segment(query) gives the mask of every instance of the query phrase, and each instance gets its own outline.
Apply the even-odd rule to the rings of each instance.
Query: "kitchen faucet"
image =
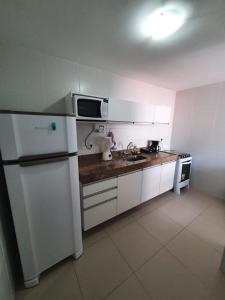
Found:
[[[127,145],[127,151],[129,151],[129,150],[134,148],[134,145],[132,141],[128,143],[130,144]]]

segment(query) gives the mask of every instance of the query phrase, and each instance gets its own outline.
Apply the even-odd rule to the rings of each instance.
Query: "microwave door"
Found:
[[[101,117],[101,103],[103,103],[99,100],[93,100],[81,98],[80,97],[77,101],[77,109],[78,117],[85,118],[93,118],[100,119]]]

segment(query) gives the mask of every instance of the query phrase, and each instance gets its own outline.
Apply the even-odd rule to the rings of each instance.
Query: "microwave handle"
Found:
[[[101,108],[100,106],[101,117],[105,117],[106,113],[105,108],[106,108],[106,104],[102,101],[101,102]]]

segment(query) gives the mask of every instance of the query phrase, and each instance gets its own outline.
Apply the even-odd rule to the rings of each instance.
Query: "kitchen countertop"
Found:
[[[177,155],[172,154],[163,152],[155,153],[141,153],[142,157],[143,156],[147,158],[144,160],[133,162],[129,162],[125,160],[121,157],[121,152],[119,151],[112,152],[113,156],[112,160],[108,161],[102,161],[102,153],[87,155],[79,156],[78,160],[79,164],[79,179],[82,184],[87,184],[96,181],[120,175],[126,173],[152,166],[157,165],[168,162],[177,160]]]

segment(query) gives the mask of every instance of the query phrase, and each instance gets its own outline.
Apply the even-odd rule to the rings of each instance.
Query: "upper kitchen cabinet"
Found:
[[[154,117],[155,109],[154,105],[142,103],[133,102],[132,105],[131,118],[133,122],[142,123],[153,123],[154,121]]]
[[[85,66],[81,65],[79,66],[80,70],[80,93],[82,94],[94,96],[105,97],[109,98],[109,92],[110,76],[105,72],[98,69],[92,68]]]
[[[134,103],[129,101],[120,100],[116,99],[111,99],[110,97],[109,104],[108,119],[109,121],[124,122],[133,122],[132,116],[133,116],[134,107]]]
[[[166,106],[155,105],[155,113],[154,122],[157,123],[166,123],[166,124],[170,123],[171,113],[171,108]]]
[[[110,98],[109,105],[109,114],[108,119],[109,121],[122,122],[146,123],[153,123],[170,124],[170,119],[171,111],[170,107],[164,106],[155,105],[130,101],[120,100],[114,98]]]
[[[154,107],[155,106],[142,103],[140,103],[129,101],[113,99],[110,98],[109,107],[109,118],[108,116],[109,121],[126,122],[148,123],[153,123],[154,121]]]

